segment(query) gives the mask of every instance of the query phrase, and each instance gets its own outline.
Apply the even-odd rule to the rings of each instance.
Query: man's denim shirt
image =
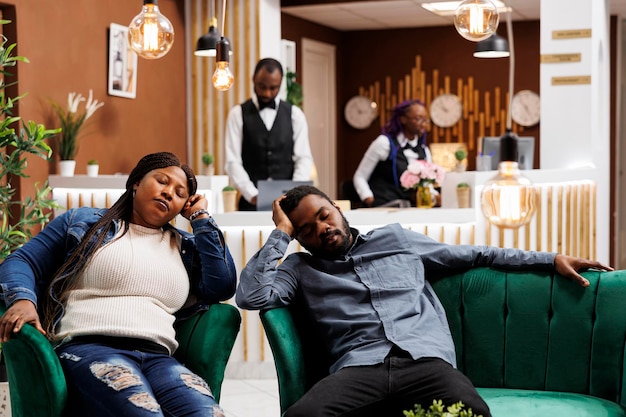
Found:
[[[18,300],[27,299],[39,306],[38,301],[49,286],[53,277],[58,269],[71,255],[90,228],[102,216],[106,209],[86,208],[70,210],[53,219],[46,227],[20,249],[8,256],[0,266],[0,298],[6,307]],[[207,306],[232,297],[236,286],[236,271],[230,252],[224,244],[223,235],[212,218],[197,219],[192,222],[193,234],[168,225],[164,226],[177,232],[181,257],[187,271],[191,285],[191,291],[199,301],[192,307],[178,313],[186,316]],[[122,222],[116,222],[114,231],[109,232],[105,239],[105,243],[111,240],[119,230]],[[52,300],[57,300],[56,295],[51,291]]]
[[[432,357],[441,358],[456,367],[454,346],[444,309],[426,277],[428,271],[488,266],[509,269],[553,269],[555,254],[478,246],[444,244],[395,224],[375,229],[367,234],[359,234],[353,228],[354,243],[345,256],[333,259],[322,259],[303,252],[291,254],[278,266],[291,239],[285,232],[274,230],[263,247],[248,263],[241,274],[236,299],[238,306],[247,309],[266,309],[288,305],[299,294],[316,324],[316,333],[322,336],[335,362],[330,369],[331,373],[348,366],[371,365],[382,362],[394,344],[411,354],[412,358]]]

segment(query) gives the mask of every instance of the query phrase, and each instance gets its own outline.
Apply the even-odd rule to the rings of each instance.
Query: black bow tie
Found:
[[[410,149],[414,151],[418,156],[418,159],[426,159],[426,154],[423,145],[421,145],[418,141],[418,144],[414,147],[412,147],[408,142],[404,145],[403,149]]]
[[[259,111],[264,109],[265,108],[269,108],[276,109],[276,104],[275,100],[270,100],[269,102],[265,102],[259,101]]]

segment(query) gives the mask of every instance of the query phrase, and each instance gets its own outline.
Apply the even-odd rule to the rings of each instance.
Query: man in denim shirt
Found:
[[[597,262],[557,254],[478,246],[443,244],[395,224],[382,227],[363,235],[351,228],[338,207],[320,190],[307,185],[293,189],[273,203],[273,220],[276,227],[261,250],[250,260],[242,272],[236,296],[237,305],[245,309],[266,309],[288,305],[299,294],[324,341],[334,362],[328,375],[285,412],[286,417],[402,415],[402,410],[412,409],[415,403],[427,406],[436,398],[449,405],[461,401],[476,414],[490,416],[489,409],[468,379],[456,369],[454,346],[443,307],[425,276],[425,270],[490,266],[506,269],[527,268],[553,270],[586,286],[590,283],[575,271],[585,268],[612,269]],[[292,237],[309,251],[291,254],[280,264]]]

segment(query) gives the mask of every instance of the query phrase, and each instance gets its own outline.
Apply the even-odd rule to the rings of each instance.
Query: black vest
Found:
[[[256,186],[258,180],[270,178],[275,179],[292,179],[294,170],[293,153],[293,129],[291,121],[292,108],[290,104],[281,100],[277,112],[276,118],[270,131],[268,131],[261,118],[258,109],[250,99],[241,104],[243,120],[243,127],[242,156],[243,166]]]
[[[415,207],[416,193],[416,189],[405,190],[401,185],[399,181],[399,176],[408,168],[408,161],[396,138],[388,138],[390,143],[391,150],[388,158],[383,161],[379,161],[371,175],[368,183],[374,195],[374,206],[378,206],[397,199],[409,200]],[[420,159],[425,159],[425,152],[422,146],[418,145],[414,150],[418,155]]]

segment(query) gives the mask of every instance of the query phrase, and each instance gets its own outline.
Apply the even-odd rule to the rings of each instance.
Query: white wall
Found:
[[[541,122],[540,169],[592,167],[596,169],[598,219],[598,253],[608,253],[610,217],[609,191],[610,183],[610,83],[609,26],[608,0],[541,0],[541,15],[540,54],[553,54],[581,53],[581,63],[541,63],[540,68]],[[562,40],[552,39],[553,30],[592,29],[592,37]],[[591,76],[591,84],[552,86],[552,78],[564,76]],[[598,259],[605,262],[609,259]]]

